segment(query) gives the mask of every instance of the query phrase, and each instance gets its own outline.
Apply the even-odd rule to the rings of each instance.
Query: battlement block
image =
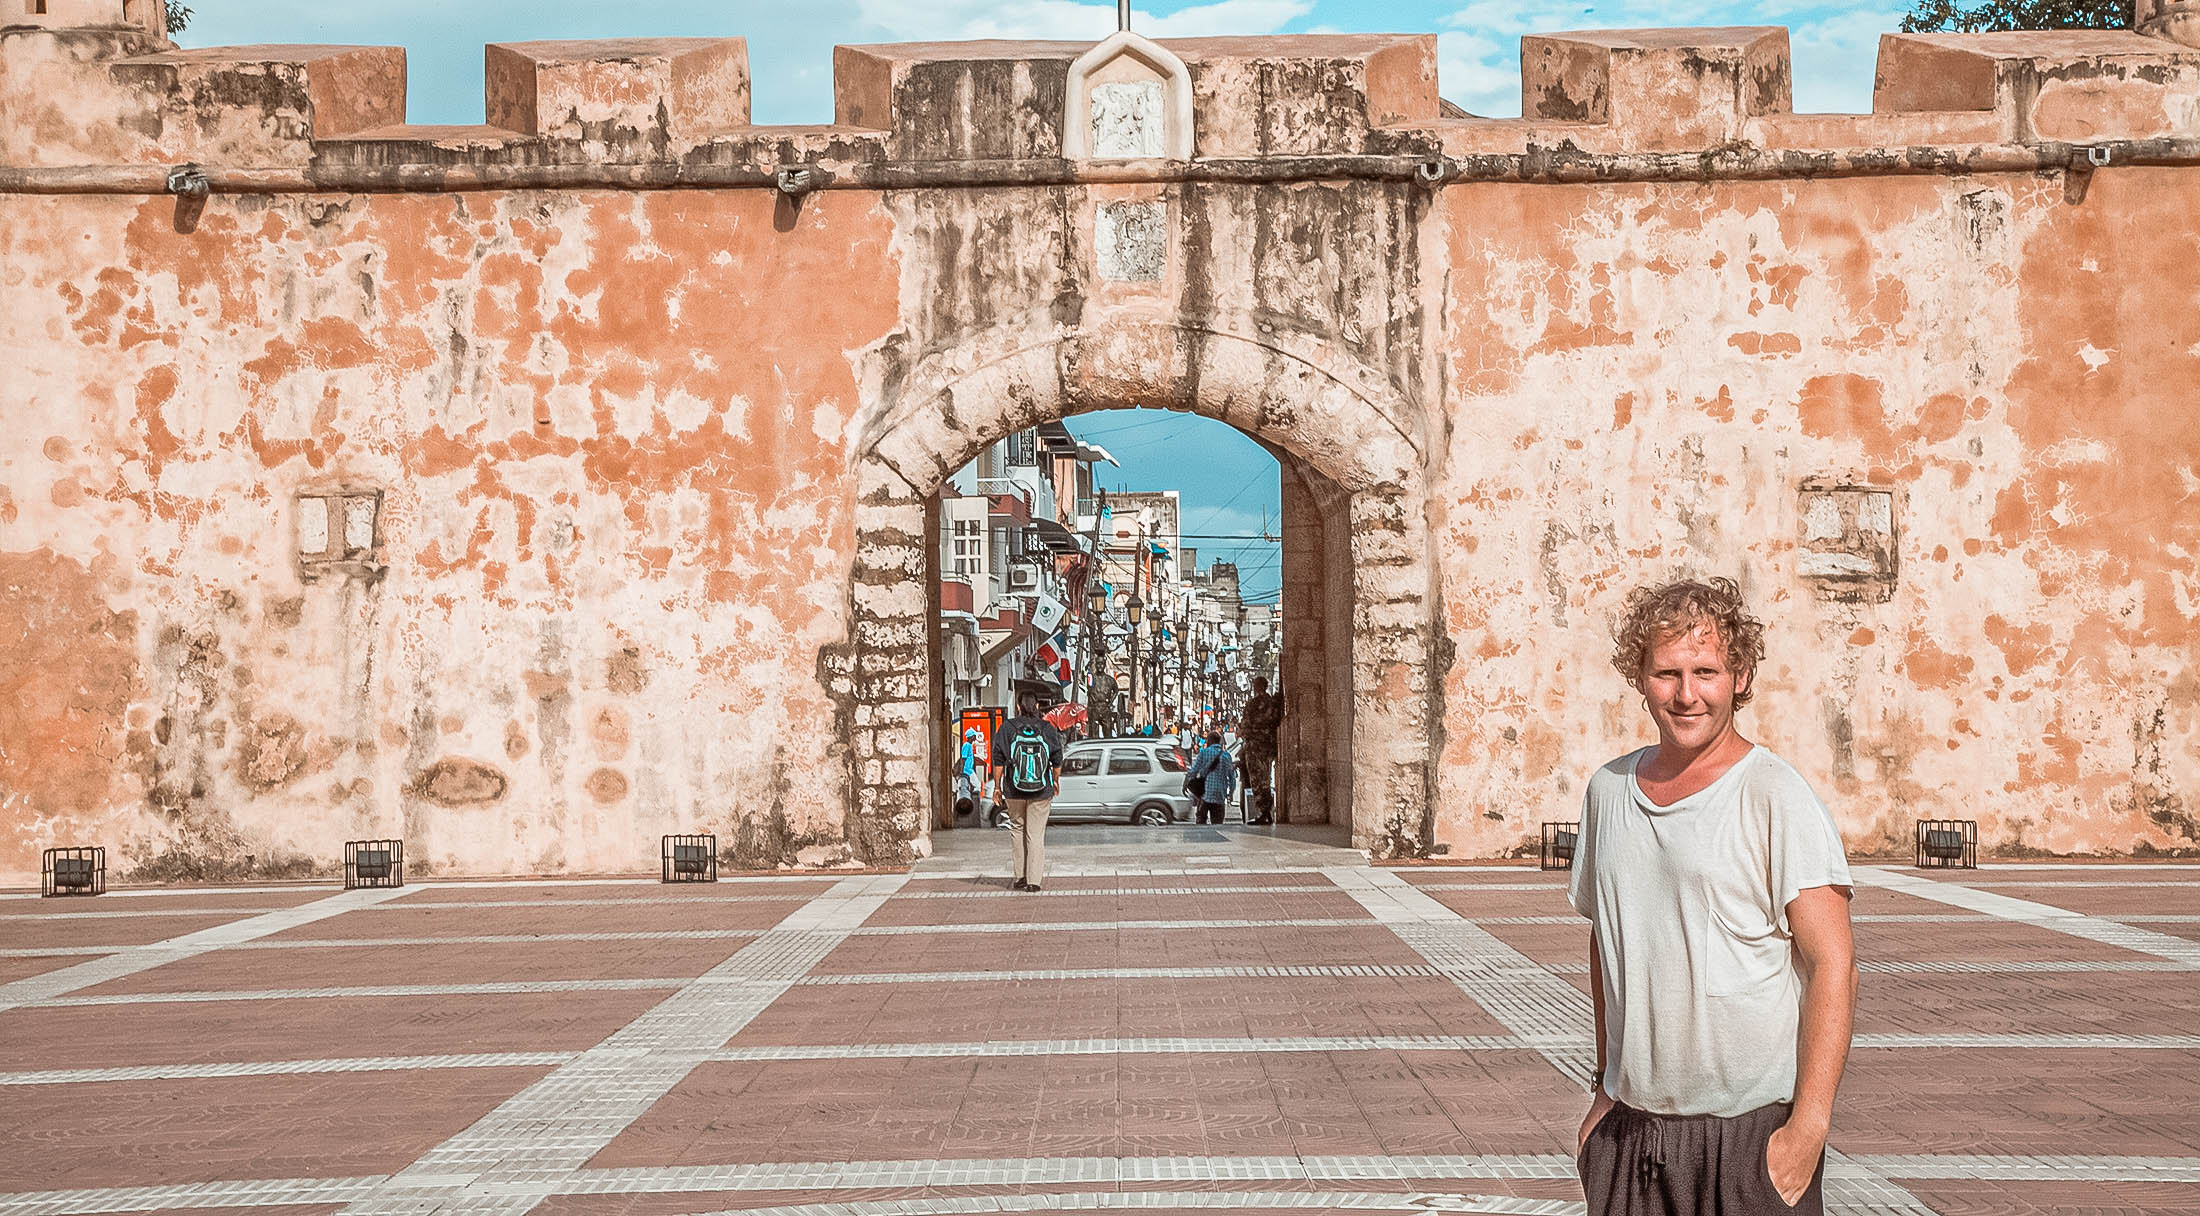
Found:
[[[663,38],[490,44],[485,50],[485,110],[489,126],[545,138],[588,145],[593,155],[619,160],[660,159],[703,141],[710,133],[750,125],[750,80],[745,38]]]
[[[1184,60],[1193,80],[1196,117],[1196,154],[1213,158],[1368,152],[1371,131],[1428,122],[1439,116],[1435,37],[1424,35],[1309,35],[1171,40],[1162,44]]]
[[[1968,34],[1890,34],[1882,36],[1875,83],[1874,112],[1991,110],[1997,117],[1997,138],[2016,141],[2053,140],[2075,142],[2184,136],[2200,132],[2200,51],[2126,31],[2061,30]]]
[[[970,160],[1052,158],[1061,156],[1060,131],[1069,63],[1088,48],[1084,42],[979,40],[966,42],[836,46],[834,53],[836,125],[885,132],[886,155],[895,160]]]
[[[1607,125],[1607,139],[1647,152],[1712,148],[1744,137],[1748,118],[1791,111],[1789,37],[1785,28],[1764,26],[1570,32],[1521,38],[1523,119]]]
[[[0,141],[0,158],[15,165],[127,164],[200,162],[247,167],[302,165],[313,159],[313,142],[403,120],[406,86],[405,54],[403,48],[273,45],[144,52],[156,43],[140,29],[116,27],[67,29],[0,40],[0,88],[12,116]]]

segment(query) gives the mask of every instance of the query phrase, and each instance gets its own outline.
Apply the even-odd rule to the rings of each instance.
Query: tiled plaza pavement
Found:
[[[1061,828],[1045,893],[1005,891],[998,833],[958,833],[915,874],[660,885],[644,881],[425,883],[374,893],[311,887],[113,893],[91,901],[0,897],[0,1216],[157,1212],[372,1216],[687,1216],[736,1210],[824,1216],[1092,1210],[1579,1213],[1571,1152],[1590,1059],[1584,925],[1567,909],[1560,876],[1512,866],[1376,869],[1317,834],[1261,835],[1235,826],[1216,833]],[[2200,868],[2002,865],[1968,874],[1860,866],[1855,913],[1866,981],[1829,1171],[1830,1210],[1851,1213],[2200,1212]]]

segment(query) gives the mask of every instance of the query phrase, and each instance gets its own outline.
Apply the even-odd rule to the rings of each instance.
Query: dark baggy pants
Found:
[[[1809,1187],[1794,1206],[1783,1201],[1769,1178],[1766,1153],[1770,1136],[1786,1122],[1791,1106],[1780,1102],[1732,1117],[1659,1115],[1619,1104],[1593,1129],[1578,1162],[1590,1216],[1755,1216],[1759,1214],[1822,1213],[1823,1156]]]

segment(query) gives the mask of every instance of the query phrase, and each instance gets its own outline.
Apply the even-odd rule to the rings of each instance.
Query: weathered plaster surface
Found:
[[[0,200],[0,881],[22,881],[46,844],[104,842],[126,875],[213,878],[329,869],[344,838],[403,834],[415,867],[469,873],[646,868],[661,832],[714,830],[736,865],[891,863],[922,853],[930,755],[924,499],[985,441],[1052,416],[1136,404],[1198,410],[1269,442],[1289,463],[1287,586],[1294,712],[1332,709],[1285,777],[1378,847],[1506,854],[1577,805],[1583,773],[1644,737],[1634,698],[1606,662],[1609,622],[1630,585],[1680,571],[1738,576],[1773,628],[1749,731],[1795,760],[1826,794],[1855,849],[1901,849],[1915,817],[1978,817],[1990,852],[2200,850],[2200,417],[2200,206],[2184,166],[1966,173],[1977,148],[1873,150],[1871,140],[1952,133],[2037,160],[2042,124],[2148,141],[2197,135],[2188,51],[2151,40],[1897,42],[1886,63],[1974,75],[1977,110],[1896,109],[1863,118],[1785,115],[1785,39],[1758,29],[1555,38],[1527,120],[1442,117],[1426,39],[1187,41],[1201,154],[1266,160],[1276,181],[1201,181],[1163,169],[1051,184],[1007,184],[1051,165],[1072,43],[862,48],[841,55],[843,127],[746,128],[746,71],[733,43],[535,44],[505,52],[495,128],[348,130],[388,109],[387,59],[250,47],[173,62],[146,33],[8,30],[3,88],[81,81],[25,113],[41,131],[73,113],[144,115],[121,135],[5,133],[6,168],[105,171],[218,153],[235,169],[412,173],[392,191],[218,192],[205,202],[90,185]],[[1618,182],[1451,180],[1442,157],[1505,148],[1684,149],[1717,139],[1828,139],[1857,177]],[[1863,595],[1804,574],[1805,496],[1836,486],[1890,495],[1893,581]],[[299,497],[380,493],[369,551],[301,558]],[[1102,215],[1161,213],[1163,248],[1137,277],[1105,272]],[[757,185],[607,190],[589,174],[750,163]],[[768,168],[802,159],[902,182],[776,195]],[[564,189],[489,189],[472,177],[514,165],[573,174]],[[1707,115],[1628,108],[1677,70]],[[2112,80],[2114,105],[2010,86],[2015,79]],[[237,63],[262,64],[265,106],[231,113]],[[1323,156],[1421,158],[1380,173]]]

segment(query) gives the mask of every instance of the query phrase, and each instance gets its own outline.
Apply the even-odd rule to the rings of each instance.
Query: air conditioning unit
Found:
[[[1039,572],[1030,566],[1016,566],[1011,568],[1008,574],[1008,585],[1011,592],[1036,592],[1039,586]]]

